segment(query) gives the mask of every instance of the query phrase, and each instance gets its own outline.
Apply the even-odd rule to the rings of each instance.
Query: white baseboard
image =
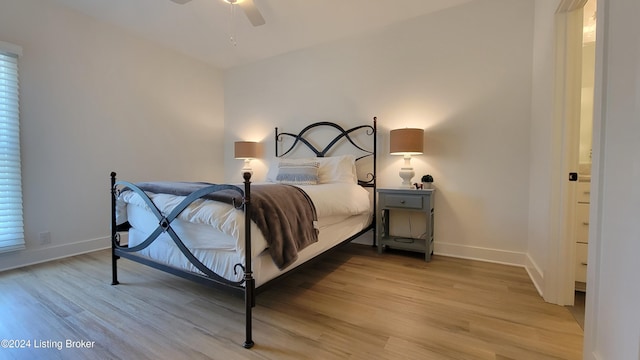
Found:
[[[45,262],[73,256],[108,248],[111,246],[110,237],[92,239],[74,243],[55,246],[31,249],[28,248],[24,250],[6,253],[0,255],[0,271],[4,271]]]
[[[444,243],[440,243],[436,241],[434,245],[434,254],[439,255],[489,262],[515,266],[524,267],[525,265],[525,253],[495,249],[471,246],[459,244]]]
[[[544,298],[544,293],[542,289],[544,289],[544,277],[543,273],[533,259],[527,253],[526,258],[525,268],[529,276],[537,290],[540,296]]]
[[[501,250],[497,249],[486,248],[455,244],[440,243],[436,242],[434,253],[438,255],[449,256],[468,259],[509,265],[523,267],[526,271],[540,296],[544,298],[544,294],[542,290],[544,287],[544,276],[539,267],[527,253]]]

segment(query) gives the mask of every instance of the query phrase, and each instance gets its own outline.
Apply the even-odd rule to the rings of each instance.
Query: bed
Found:
[[[275,157],[270,163],[265,182],[251,183],[251,173],[245,171],[242,184],[214,184],[198,182],[157,182],[133,183],[117,180],[115,171],[111,174],[112,285],[119,285],[117,263],[120,258],[126,258],[210,286],[244,295],[245,305],[245,349],[254,346],[252,335],[252,312],[257,294],[308,264],[369,231],[375,231],[376,143],[376,117],[372,123],[346,129],[333,122],[318,122],[307,126],[298,133],[281,132],[275,128]],[[295,156],[305,152],[313,156]],[[121,240],[126,230],[127,242]]]

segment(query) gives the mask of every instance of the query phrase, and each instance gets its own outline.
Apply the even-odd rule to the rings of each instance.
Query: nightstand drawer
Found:
[[[386,206],[391,207],[401,208],[416,209],[422,209],[423,205],[423,197],[421,196],[400,195],[396,195],[386,194],[383,202]]]

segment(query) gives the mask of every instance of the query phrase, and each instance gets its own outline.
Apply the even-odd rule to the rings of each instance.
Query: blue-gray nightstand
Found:
[[[378,198],[377,225],[377,239],[378,253],[382,252],[383,247],[388,247],[392,248],[425,253],[425,260],[430,261],[433,253],[434,245],[434,189],[419,190],[409,189],[377,188]],[[424,213],[426,225],[426,230],[421,238],[415,238],[399,236],[395,236],[389,232],[390,212],[395,210],[414,211]]]

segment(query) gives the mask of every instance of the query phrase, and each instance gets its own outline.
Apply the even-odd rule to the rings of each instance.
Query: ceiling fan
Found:
[[[257,26],[264,25],[265,21],[260,12],[256,6],[253,0],[222,0],[234,6],[236,5],[240,6],[249,20],[253,26]],[[186,4],[192,0],[170,0],[175,3],[180,4]]]

